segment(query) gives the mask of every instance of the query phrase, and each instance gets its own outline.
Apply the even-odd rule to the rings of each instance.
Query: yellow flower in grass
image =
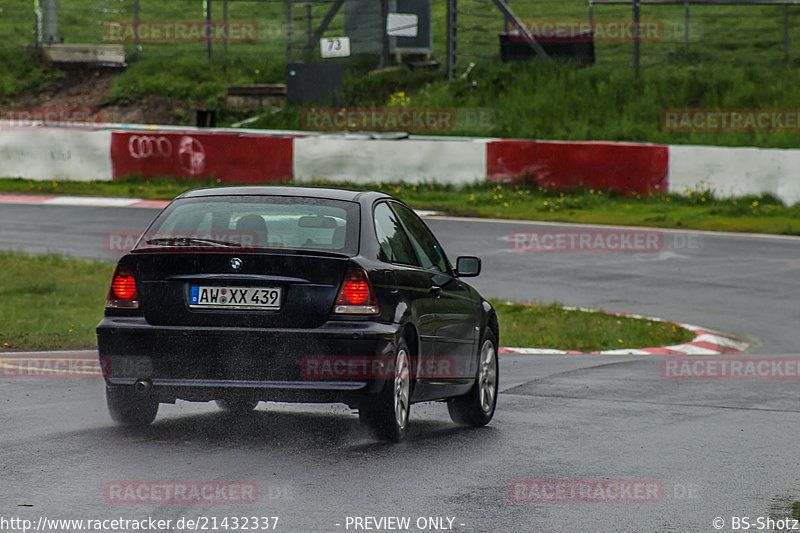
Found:
[[[390,95],[389,107],[406,107],[411,101],[410,97],[407,97],[404,91],[400,91]]]

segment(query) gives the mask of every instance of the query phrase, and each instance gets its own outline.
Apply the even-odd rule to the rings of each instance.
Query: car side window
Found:
[[[396,263],[418,266],[418,262],[411,243],[402,226],[398,220],[395,214],[385,202],[377,205],[374,210],[373,216],[376,233],[381,252],[381,260]]]
[[[422,267],[427,269],[434,270],[445,273],[449,271],[447,261],[444,254],[433,235],[421,220],[408,208],[400,204],[394,203],[393,208],[400,218],[408,231],[412,244],[420,259]]]

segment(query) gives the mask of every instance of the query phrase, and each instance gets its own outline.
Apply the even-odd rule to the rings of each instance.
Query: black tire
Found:
[[[393,377],[387,380],[382,390],[373,397],[363,403],[359,407],[359,421],[370,430],[374,436],[381,440],[392,442],[399,442],[406,436],[410,414],[411,380],[411,359],[408,347],[405,340],[401,339],[397,345],[394,361]]]
[[[139,427],[148,425],[153,422],[157,415],[159,403],[151,394],[143,395],[135,393],[131,387],[118,387],[110,388],[106,387],[106,395],[108,410],[111,417],[116,423],[126,426]]]
[[[494,334],[488,327],[482,337],[479,352],[478,372],[475,385],[468,394],[450,399],[447,403],[450,416],[453,422],[457,424],[478,427],[484,426],[490,422],[494,415],[499,387],[499,367],[497,353],[497,342]]]
[[[229,398],[225,399],[219,399],[215,401],[218,407],[224,411],[233,415],[244,415],[251,412],[255,409],[259,402],[260,401],[248,398]]]

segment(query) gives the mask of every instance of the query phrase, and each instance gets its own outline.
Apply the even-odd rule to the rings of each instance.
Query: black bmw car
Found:
[[[128,425],[146,425],[154,420],[160,403],[215,400],[225,410],[241,413],[254,409],[259,401],[298,402],[342,402],[358,410],[360,420],[380,438],[397,442],[406,434],[411,403],[446,400],[451,418],[458,424],[484,426],[494,417],[498,388],[498,321],[493,307],[462,279],[480,274],[481,262],[477,257],[459,257],[454,268],[431,231],[412,209],[393,197],[377,192],[315,188],[263,186],[204,189],[187,192],[170,203],[117,265],[107,298],[105,316],[97,328],[99,353],[105,377],[108,408],[114,421]]]

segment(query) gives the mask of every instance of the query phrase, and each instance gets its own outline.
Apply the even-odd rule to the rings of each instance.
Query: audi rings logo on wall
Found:
[[[130,137],[128,144],[128,148],[130,156],[136,159],[157,158],[169,158],[172,154],[172,144],[170,140],[163,136],[156,137],[154,136],[137,136]]]
[[[166,136],[134,135],[129,138],[128,145],[129,155],[136,160],[151,159],[170,159],[174,152],[172,140]],[[200,175],[206,169],[206,154],[202,143],[193,137],[184,135],[180,137],[177,150],[178,162],[182,170],[192,176]]]

